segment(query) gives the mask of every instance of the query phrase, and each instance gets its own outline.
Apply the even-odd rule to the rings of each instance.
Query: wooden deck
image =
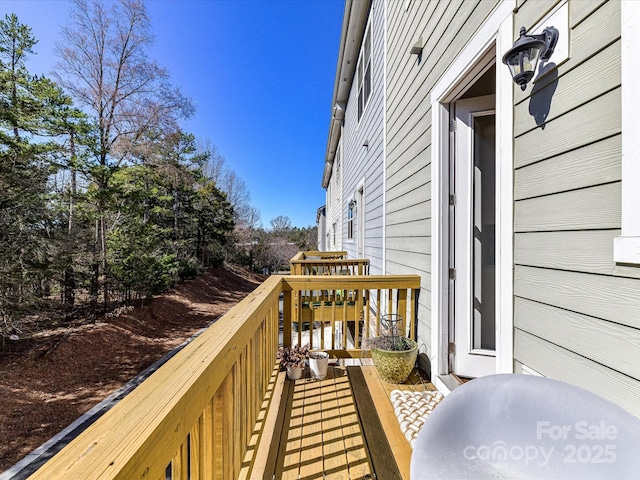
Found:
[[[365,478],[369,473],[384,479],[385,459],[393,459],[402,478],[407,478],[411,451],[399,428],[388,395],[372,367],[335,366],[327,381],[288,382],[274,367],[279,343],[289,347],[293,342],[293,324],[301,325],[301,308],[294,309],[308,292],[323,292],[344,299],[367,300],[363,318],[357,319],[365,328],[354,328],[353,332],[368,331],[386,313],[400,314],[407,320],[406,335],[415,339],[420,276],[414,275],[298,275],[274,276],[268,279],[52,458],[29,478],[46,480],[76,478],[93,479],[203,479],[288,478],[340,478]],[[359,358],[366,355],[355,340],[353,349],[341,346],[327,352],[339,358]],[[349,320],[344,316],[335,320],[330,331],[335,336],[335,324]],[[386,448],[387,454],[377,454],[377,447]],[[391,455],[385,442],[393,447]]]
[[[343,360],[338,364],[330,365],[327,377],[320,381],[309,378],[308,374],[300,380],[295,381],[285,380],[284,372],[280,374],[279,380],[281,392],[276,393],[277,400],[272,404],[273,410],[277,410],[277,418],[272,422],[274,429],[261,439],[265,466],[254,470],[251,478],[308,480],[321,478],[328,479],[408,479],[411,454],[411,448],[400,429],[390,401],[390,392],[395,389],[423,391],[436,389],[433,385],[424,381],[415,370],[405,384],[395,385],[382,382],[368,359]]]

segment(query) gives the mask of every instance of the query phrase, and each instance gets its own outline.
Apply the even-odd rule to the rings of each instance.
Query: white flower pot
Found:
[[[325,352],[313,352],[309,358],[309,365],[311,372],[311,376],[317,380],[321,380],[325,378],[327,374],[329,354]]]
[[[297,380],[301,378],[303,373],[303,367],[298,367],[294,368],[287,368],[287,377],[291,380]]]

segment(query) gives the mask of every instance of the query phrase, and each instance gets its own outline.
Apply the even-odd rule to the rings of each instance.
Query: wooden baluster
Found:
[[[292,291],[288,290],[283,292],[284,293],[283,298],[283,346],[287,347],[292,345]]]
[[[343,290],[342,306],[343,332],[343,349],[346,350],[348,349],[347,337],[348,331],[347,307],[348,299],[348,291]]]
[[[368,289],[364,291],[365,293],[365,306],[364,304],[365,312],[365,326],[364,335],[365,337],[369,337],[371,332],[370,331],[370,292]]]
[[[408,323],[406,318],[407,316],[407,289],[398,289],[398,314],[402,317],[402,322],[400,326],[403,337],[406,335],[406,329],[405,327]]]
[[[409,327],[410,331],[409,334],[409,338],[416,340],[415,335],[415,327],[417,299],[418,289],[411,289],[410,313],[410,320]]]
[[[382,293],[380,289],[377,290],[376,301],[376,328],[375,335],[378,336],[380,335],[380,329],[381,307],[381,295]]]
[[[335,290],[333,290],[333,295],[331,313],[331,328],[332,342],[331,340],[332,349],[335,350],[336,348],[335,340],[336,334],[336,307],[337,295]]]
[[[203,442],[202,433],[202,424],[203,416],[201,415],[190,431],[188,444],[190,452],[189,457],[189,480],[198,480],[205,478],[202,473],[202,467],[204,463],[203,458],[203,450],[202,446]]]

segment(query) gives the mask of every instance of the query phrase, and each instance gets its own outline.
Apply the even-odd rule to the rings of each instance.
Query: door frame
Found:
[[[457,100],[452,104],[455,111],[451,121],[456,121],[455,140],[450,163],[455,165],[449,179],[449,185],[455,188],[455,203],[449,208],[456,213],[449,216],[449,222],[453,224],[448,237],[450,253],[455,260],[449,267],[455,267],[455,280],[450,280],[449,285],[455,284],[455,290],[451,304],[455,305],[455,316],[451,315],[449,336],[453,333],[455,348],[455,355],[450,356],[450,368],[458,375],[466,375],[478,376],[495,372],[495,350],[485,350],[474,347],[474,309],[476,264],[474,260],[474,212],[476,208],[475,191],[476,187],[474,175],[473,119],[480,116],[493,115],[495,120],[495,94]],[[493,180],[495,188],[495,165]]]
[[[492,64],[496,63],[496,284],[496,373],[513,373],[513,142],[513,82],[507,68],[503,68],[499,60],[513,44],[513,11],[516,6],[515,0],[505,0],[498,5],[456,58],[432,90],[431,95],[432,126],[431,130],[432,186],[431,216],[432,220],[431,253],[432,290],[431,295],[431,368],[432,380],[438,389],[447,395],[456,386],[449,374],[449,260],[448,256],[449,240],[449,167],[451,159],[449,146],[451,138],[449,104],[459,98]]]

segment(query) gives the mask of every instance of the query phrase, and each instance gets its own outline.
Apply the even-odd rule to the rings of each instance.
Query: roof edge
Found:
[[[349,94],[356,70],[357,60],[361,45],[371,0],[346,0],[342,26],[341,38],[338,57],[332,102],[331,106],[332,112],[325,156],[325,163],[322,180],[322,187],[326,189],[331,178],[332,167],[335,157],[337,145],[340,138],[340,130],[344,117]]]

